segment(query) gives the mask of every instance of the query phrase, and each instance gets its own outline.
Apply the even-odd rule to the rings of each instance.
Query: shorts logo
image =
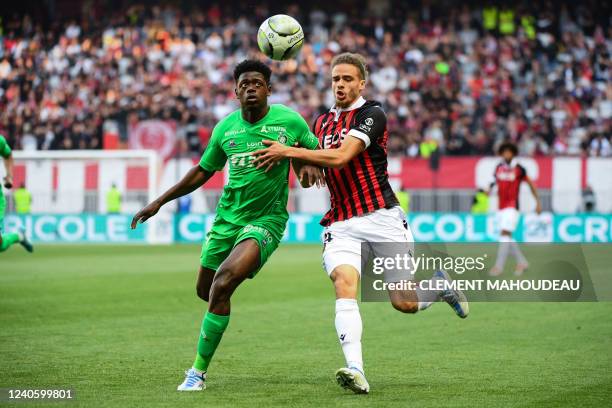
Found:
[[[332,239],[332,237],[331,232],[326,232],[325,231],[323,240],[324,244],[325,244],[331,241]]]
[[[339,336],[341,341],[344,341],[346,337],[346,334],[342,334]]]
[[[243,229],[243,233],[245,233],[253,231],[263,235],[264,237],[261,242],[264,246],[271,242],[272,240],[272,236],[270,232],[266,229],[262,227],[250,224],[247,224]]]

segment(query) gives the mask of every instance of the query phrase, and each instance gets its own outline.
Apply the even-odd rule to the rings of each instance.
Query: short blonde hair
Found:
[[[345,64],[349,64],[355,66],[359,70],[360,74],[362,80],[367,80],[368,74],[367,64],[365,57],[360,54],[356,53],[345,52],[334,57],[331,64],[332,70],[336,65]]]

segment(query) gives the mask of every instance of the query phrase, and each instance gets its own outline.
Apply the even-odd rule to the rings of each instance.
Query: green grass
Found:
[[[365,407],[514,406],[603,406],[612,399],[612,303],[474,303],[468,320],[457,319],[448,307],[441,303],[418,315],[402,315],[383,303],[362,304],[364,356],[372,393],[367,396],[351,395],[336,386],[332,373],[344,363],[333,326],[334,306],[332,287],[320,266],[320,247],[282,245],[259,275],[239,288],[232,302],[232,319],[210,369],[207,391],[188,394],[175,392],[194,356],[199,327],[206,305],[196,297],[194,286],[200,248],[193,246],[39,246],[31,257],[17,247],[0,255],[0,387],[33,388],[70,387],[76,390],[76,400],[66,406],[118,407],[327,406]],[[56,407],[64,404],[38,404]]]

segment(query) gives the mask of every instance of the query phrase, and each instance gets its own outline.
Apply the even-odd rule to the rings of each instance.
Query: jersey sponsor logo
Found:
[[[359,128],[367,132],[370,132],[371,130],[371,126],[369,126],[365,124],[361,124],[360,123]]]
[[[326,149],[340,145],[345,138],[346,134],[348,133],[348,129],[342,129],[340,133],[325,135],[323,138],[323,145],[325,149]]]
[[[503,181],[515,181],[516,177],[516,175],[514,171],[499,171],[497,175],[498,180]]]
[[[226,131],[224,134],[224,136],[232,136],[240,134],[246,133],[246,128],[241,128],[243,129],[237,129]]]
[[[261,141],[257,142],[247,142],[247,147],[251,148],[252,147],[263,147],[263,142]]]
[[[260,130],[262,133],[277,132],[286,132],[286,128],[281,126],[275,126],[267,125],[263,125]]]

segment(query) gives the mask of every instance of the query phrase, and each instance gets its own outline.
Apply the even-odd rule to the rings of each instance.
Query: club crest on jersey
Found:
[[[287,137],[283,131],[281,131],[280,133],[279,131],[278,142],[282,144],[286,144],[287,140]]]

